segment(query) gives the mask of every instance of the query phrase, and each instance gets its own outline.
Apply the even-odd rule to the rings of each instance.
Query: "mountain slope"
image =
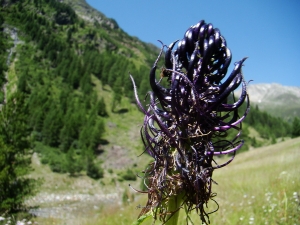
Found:
[[[28,121],[29,128],[32,132],[32,137],[36,143],[35,151],[40,153],[42,163],[48,163],[53,171],[76,173],[82,170],[94,170],[92,161],[105,170],[115,170],[116,173],[127,168],[141,169],[147,162],[136,156],[143,152],[139,131],[143,118],[142,114],[137,110],[133,94],[133,90],[128,71],[132,74],[135,80],[141,100],[149,89],[149,71],[158,54],[159,49],[151,44],[144,43],[124,32],[113,19],[108,19],[101,13],[92,8],[82,0],[73,1],[69,0],[61,1],[52,0],[12,1],[7,0],[2,3],[3,8],[0,12],[4,19],[3,27],[6,52],[0,55],[5,61],[9,57],[4,85],[1,87],[7,87],[7,99],[15,91],[22,92],[26,97],[29,108]],[[272,130],[263,129],[265,138],[279,138]],[[247,139],[249,126],[245,125],[242,138],[252,145]],[[270,140],[263,139],[264,144],[269,144]],[[255,135],[251,135],[254,144]],[[15,51],[10,55],[9,50]],[[163,65],[160,61],[158,68]],[[265,122],[268,116],[264,115]],[[277,124],[272,120],[273,126]],[[12,33],[14,38],[10,39]],[[15,37],[19,38],[17,43]]]
[[[41,155],[43,163],[48,163],[53,171],[76,173],[81,170],[97,171],[93,162],[100,166],[101,160],[106,169],[105,159],[112,150],[122,156],[119,162],[109,166],[121,168],[133,167],[137,160],[121,161],[137,155],[142,152],[139,137],[138,121],[142,121],[142,116],[133,104],[133,90],[128,71],[132,73],[139,88],[139,92],[142,96],[149,90],[148,77],[149,69],[157,57],[158,49],[152,45],[144,43],[135,38],[129,36],[117,26],[116,22],[105,18],[101,13],[95,11],[93,15],[105,22],[94,21],[83,19],[68,5],[55,0],[38,0],[36,1],[1,1],[1,38],[5,49],[1,49],[1,87],[2,101],[9,99],[14,92],[21,92],[25,97],[29,112],[27,116],[28,127],[32,132],[32,137],[36,144],[35,150]],[[130,148],[126,139],[136,140],[136,144],[131,142]],[[82,5],[83,9],[94,11],[87,5]]]

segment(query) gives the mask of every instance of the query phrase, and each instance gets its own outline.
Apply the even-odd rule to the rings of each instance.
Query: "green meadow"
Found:
[[[213,186],[213,192],[217,193],[215,199],[218,203],[220,208],[216,213],[210,214],[210,218],[211,224],[229,224],[284,224],[293,225],[300,224],[300,138],[293,139],[273,145],[256,149],[238,154],[231,164],[214,172],[213,179],[219,184]],[[135,202],[125,208],[105,211],[101,219],[87,222],[86,224],[128,224],[135,219],[139,212],[136,208],[137,204],[146,205],[140,202]],[[180,216],[181,219],[179,224],[199,224],[200,220],[196,214],[190,215],[192,222],[186,222],[186,218],[183,209]],[[216,205],[212,201],[208,207],[208,211],[216,209]]]
[[[300,224],[300,138],[295,138],[277,144],[259,148],[238,154],[232,163],[225,167],[214,172],[213,179],[218,184],[214,184],[212,190],[218,195],[213,199],[219,204],[219,209],[217,212],[210,214],[210,224],[217,225],[222,224],[226,225],[237,224],[241,225],[246,224],[280,224],[295,225]],[[102,207],[96,212],[89,212],[89,217],[83,217],[74,219],[69,221],[52,218],[37,218],[37,221],[43,224],[73,224],[96,225],[123,225],[132,224],[137,218],[141,209],[146,203],[146,195],[130,191],[132,200],[127,203],[117,204],[112,204]],[[196,214],[189,215],[190,221],[186,216],[183,209],[180,211],[180,224],[199,224],[200,220]],[[211,201],[208,205],[207,212],[216,210],[217,205]],[[150,219],[141,224],[152,224],[153,221]],[[122,188],[129,189],[127,182]],[[220,158],[219,162],[227,160],[225,158]],[[155,224],[161,224],[158,220]]]

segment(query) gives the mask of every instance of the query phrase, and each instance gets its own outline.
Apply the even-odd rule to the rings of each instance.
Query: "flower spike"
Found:
[[[152,90],[148,94],[150,98],[147,111],[140,103],[133,78],[129,76],[132,80],[137,104],[145,116],[141,132],[142,138],[146,151],[153,157],[153,161],[145,171],[145,183],[148,190],[148,203],[139,216],[146,215],[150,209],[155,219],[159,219],[164,224],[173,224],[178,210],[184,206],[188,213],[195,209],[203,223],[209,223],[209,214],[214,213],[204,211],[209,200],[219,204],[213,199],[217,195],[212,192],[212,184],[217,182],[212,180],[213,170],[222,168],[233,161],[236,153],[242,146],[244,142],[240,140],[241,124],[249,112],[250,106],[246,83],[242,73],[242,66],[246,58],[238,61],[229,77],[224,81],[232,56],[225,39],[221,34],[220,30],[202,20],[187,30],[182,40],[171,43],[168,47],[163,44],[160,52],[150,72],[149,80]],[[165,46],[167,49],[164,58],[163,79],[167,79],[169,86],[165,87],[157,82],[155,76],[158,62],[162,56]],[[215,156],[232,153],[232,159],[220,165],[216,164]],[[227,102],[241,83],[242,92],[239,98],[231,104]],[[229,129],[238,132],[232,140],[226,140]],[[247,102],[245,111],[240,118],[238,110],[245,101]],[[179,201],[175,208],[169,204],[174,204],[174,199]],[[176,44],[178,49],[173,50]]]

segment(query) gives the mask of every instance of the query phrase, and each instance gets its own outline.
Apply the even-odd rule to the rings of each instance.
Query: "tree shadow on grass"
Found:
[[[128,113],[129,110],[127,108],[123,108],[115,111],[112,112],[119,114],[123,114]]]
[[[103,145],[105,145],[110,144],[108,143],[110,142],[105,139],[100,139],[98,146],[95,150],[94,152],[96,155],[100,155],[104,152]]]
[[[102,145],[108,145],[109,143],[109,141],[105,139],[100,139],[99,144]]]

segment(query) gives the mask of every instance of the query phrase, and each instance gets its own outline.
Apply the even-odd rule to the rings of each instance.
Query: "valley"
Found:
[[[29,221],[39,224],[95,225],[99,224],[131,224],[136,220],[140,210],[145,205],[146,195],[134,191],[129,185],[138,190],[146,188],[142,181],[143,171],[153,158],[145,153],[140,131],[144,118],[137,106],[129,73],[133,76],[137,86],[138,95],[143,105],[146,94],[151,88],[149,82],[149,74],[160,50],[151,43],[144,43],[137,38],[129,36],[118,24],[115,20],[92,8],[83,0],[67,0],[63,1],[49,0],[5,0],[0,2],[2,7],[0,11],[0,87],[1,112],[0,117],[0,184],[6,184],[8,192],[18,200],[13,211],[23,207],[22,200],[32,216]],[[232,163],[220,171],[216,170],[213,178],[219,184],[214,186],[220,208],[218,212],[210,216],[212,224],[249,224],[253,220],[258,224],[285,224],[292,225],[300,223],[299,212],[300,181],[298,175],[300,154],[300,138],[292,133],[294,129],[293,119],[300,116],[300,92],[298,87],[285,87],[279,84],[249,84],[248,89],[251,103],[250,112],[243,124],[241,137],[246,142]],[[3,192],[0,191],[0,218],[7,215],[9,207],[3,203],[9,195]],[[19,197],[14,195],[19,180],[26,181]],[[164,63],[163,57],[158,63],[156,78],[160,78]],[[225,136],[228,140],[232,140],[236,133],[227,132]],[[16,220],[26,217],[22,214],[14,214]],[[195,222],[200,219],[194,214],[190,216]],[[181,214],[180,223],[184,223],[186,219]],[[217,158],[220,162],[229,158]],[[40,181],[31,186],[30,182]],[[241,112],[246,108],[243,104]],[[0,221],[0,225],[8,221]],[[152,224],[146,220],[145,224]]]

